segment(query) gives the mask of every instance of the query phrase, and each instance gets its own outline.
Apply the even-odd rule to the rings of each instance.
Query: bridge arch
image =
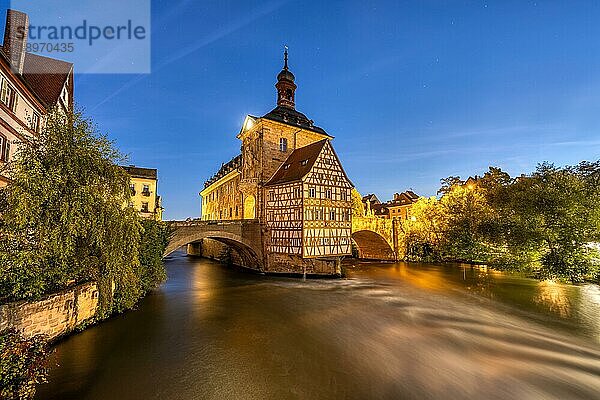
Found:
[[[247,239],[235,233],[219,230],[210,230],[202,231],[194,230],[188,233],[183,229],[177,229],[174,233],[165,251],[164,257],[169,255],[181,247],[189,244],[198,243],[205,239],[211,239],[217,241],[226,245],[233,249],[240,257],[244,267],[262,270],[261,250],[255,247],[256,245]]]
[[[364,230],[359,230],[352,233],[352,239],[358,250],[358,258],[376,260],[395,260],[395,254],[393,249],[389,242],[383,236],[376,232],[371,230],[363,229]]]

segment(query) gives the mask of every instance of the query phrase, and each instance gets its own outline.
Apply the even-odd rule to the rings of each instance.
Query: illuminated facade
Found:
[[[14,158],[17,149],[19,145],[28,143],[29,138],[40,132],[44,125],[48,113],[55,109],[64,113],[72,108],[73,100],[73,64],[26,52],[27,37],[21,38],[18,34],[18,27],[28,27],[29,23],[27,14],[12,10],[8,10],[3,44],[0,51],[0,187],[5,186],[10,182],[10,177],[2,172],[2,167]]]
[[[307,117],[295,109],[295,78],[289,69],[286,50],[283,70],[277,75],[277,107],[261,117],[247,116],[237,137],[241,142],[241,154],[222,166],[215,176],[205,182],[204,189],[200,192],[202,209],[201,218],[208,221],[239,220],[257,220],[266,227],[267,232],[263,241],[268,254],[274,257],[278,254],[296,256],[302,258],[320,258],[337,257],[351,254],[351,195],[352,184],[346,175],[331,143],[332,137]]]
[[[158,221],[162,221],[162,214],[163,210],[160,197],[157,192],[158,182],[156,169],[144,168],[133,166],[124,166],[123,168],[130,176],[130,186],[131,196],[129,205],[135,209],[143,218],[154,219]]]
[[[401,193],[395,193],[392,201],[385,203],[385,205],[389,212],[387,218],[395,219],[406,220],[410,219],[411,214],[410,213],[412,206],[420,197],[412,191],[409,190]]]

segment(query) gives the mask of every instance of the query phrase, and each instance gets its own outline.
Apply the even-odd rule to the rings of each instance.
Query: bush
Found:
[[[35,394],[35,385],[41,383],[46,383],[47,369],[45,365],[49,352],[46,342],[42,336],[37,336],[31,339],[26,339],[13,330],[0,331],[0,399],[32,399]]]
[[[170,235],[170,230],[165,222],[149,220],[142,220],[143,231],[140,238],[140,249],[139,258],[141,269],[141,274],[140,279],[142,291],[145,292],[156,287],[166,280],[166,273],[162,258],[168,244]]]

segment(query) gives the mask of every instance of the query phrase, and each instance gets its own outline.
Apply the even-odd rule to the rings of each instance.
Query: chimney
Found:
[[[7,57],[12,69],[14,73],[23,74],[23,69],[26,50],[27,38],[29,27],[29,22],[28,15],[19,11],[8,9],[7,14],[5,31],[3,49]]]

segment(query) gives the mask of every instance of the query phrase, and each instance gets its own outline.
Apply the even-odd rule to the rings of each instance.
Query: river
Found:
[[[243,272],[205,259],[189,258],[178,252],[166,259],[169,281],[142,301],[137,310],[118,316],[59,342],[51,360],[50,383],[39,387],[37,399],[361,399],[600,399],[600,287],[593,285],[574,286],[533,280],[488,270],[456,265],[361,263],[349,265],[347,280],[306,280],[264,276]]]

